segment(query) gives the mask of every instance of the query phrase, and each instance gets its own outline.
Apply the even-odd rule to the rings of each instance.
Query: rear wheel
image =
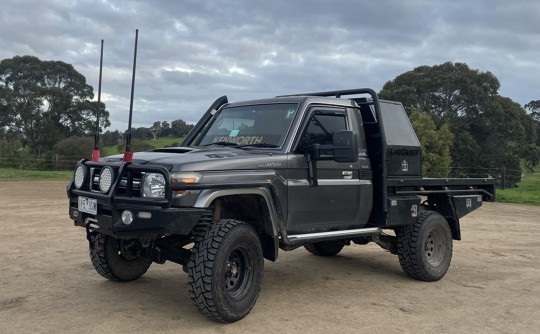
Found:
[[[436,281],[442,278],[446,273],[450,265],[452,254],[452,234],[448,223],[445,218],[436,212],[430,211],[423,211],[419,216],[413,225],[401,227],[396,230],[397,244],[397,251],[401,267],[407,275],[418,280],[429,281]]]
[[[253,228],[244,222],[234,220],[224,219],[212,225],[203,236],[198,237],[193,248],[188,268],[189,293],[193,303],[202,314],[213,320],[223,322],[235,322],[246,316],[252,309],[257,299],[260,289],[263,272],[263,257],[259,237]]]
[[[342,250],[346,243],[342,241],[336,241],[323,241],[305,245],[304,248],[311,253],[315,255],[322,256],[334,256],[338,254]]]
[[[91,234],[91,241],[92,245],[89,250],[91,261],[96,271],[102,276],[113,281],[130,281],[140,278],[147,270],[152,262],[151,260],[141,254],[142,248],[139,242],[134,239],[128,240],[118,239],[99,233],[95,232]]]

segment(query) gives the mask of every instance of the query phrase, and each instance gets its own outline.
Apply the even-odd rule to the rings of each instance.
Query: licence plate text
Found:
[[[79,196],[78,199],[78,209],[79,211],[95,215],[97,215],[97,200],[95,199]]]

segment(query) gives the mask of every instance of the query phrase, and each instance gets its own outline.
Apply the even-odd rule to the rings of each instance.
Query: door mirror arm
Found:
[[[309,186],[312,187],[317,187],[318,185],[317,169],[316,164],[317,164],[317,160],[312,158],[312,154],[311,153],[309,154],[305,154],[306,159],[308,167],[308,178]]]

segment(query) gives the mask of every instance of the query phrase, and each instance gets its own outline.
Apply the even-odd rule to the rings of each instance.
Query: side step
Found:
[[[335,231],[314,233],[291,235],[287,236],[289,242],[293,245],[299,245],[321,241],[343,239],[359,237],[364,236],[379,235],[382,233],[382,229],[377,227],[370,228],[364,228],[348,230]]]

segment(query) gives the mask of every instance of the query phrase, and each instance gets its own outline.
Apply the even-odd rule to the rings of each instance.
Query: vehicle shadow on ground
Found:
[[[384,289],[385,283],[380,278],[397,282],[409,280],[401,270],[397,257],[381,252],[364,253],[356,251],[349,251],[333,257],[321,257],[312,255],[304,251],[281,254],[277,262],[265,261],[265,270],[257,310],[261,312],[272,312],[272,309],[265,310],[264,298],[271,298],[275,300],[283,300],[283,307],[287,307],[291,294],[300,294],[307,291],[319,291],[324,295],[325,291],[334,297],[345,296],[350,293],[350,288],[354,288],[361,284],[370,284],[372,289],[378,290],[376,282],[380,282],[380,288]],[[151,316],[154,321],[189,321],[191,325],[205,327],[216,324],[205,318],[196,311],[191,302],[188,291],[188,276],[182,271],[180,266],[169,264],[161,266],[153,264],[148,273],[140,279],[132,282],[124,283],[111,282],[106,280],[94,281],[85,288],[93,290],[90,294],[97,298],[97,302],[107,304],[114,303],[116,309],[123,310],[123,314],[131,314],[135,317],[141,316],[146,317]],[[337,284],[341,289],[330,288]]]

